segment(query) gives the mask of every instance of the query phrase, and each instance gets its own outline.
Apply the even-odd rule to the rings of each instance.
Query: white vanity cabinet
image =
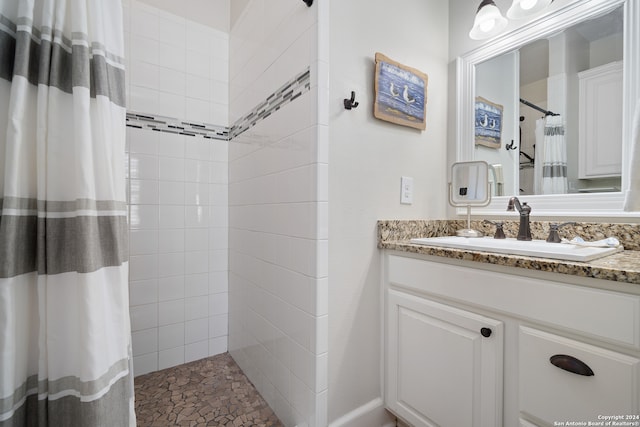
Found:
[[[519,269],[389,251],[383,255],[385,405],[388,409],[414,427],[471,427],[552,426],[571,421],[587,423],[601,421],[600,417],[609,415],[640,416],[640,287],[593,279],[581,279],[558,274],[542,274]]]

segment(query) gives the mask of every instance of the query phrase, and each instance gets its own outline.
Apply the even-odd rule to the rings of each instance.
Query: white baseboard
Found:
[[[382,398],[378,397],[351,411],[330,423],[328,427],[396,427],[395,417],[384,409],[384,403]]]

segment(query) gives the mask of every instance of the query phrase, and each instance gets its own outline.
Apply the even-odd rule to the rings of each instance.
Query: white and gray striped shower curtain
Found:
[[[558,115],[556,116],[548,115],[543,119],[539,119],[536,124],[536,138],[534,176],[534,184],[535,194],[564,194],[568,193],[567,161],[565,132],[565,128],[562,116]]]
[[[0,426],[135,426],[128,303],[128,268],[124,146],[125,139],[124,54],[122,8],[120,0],[1,0],[0,9]]]

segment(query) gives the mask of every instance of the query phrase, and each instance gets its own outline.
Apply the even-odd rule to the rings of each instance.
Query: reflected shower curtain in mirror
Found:
[[[555,116],[549,115],[537,122],[536,133],[536,138],[535,159],[536,163],[534,167],[535,175],[534,187],[537,194],[566,194],[568,190],[567,169],[567,160],[565,135],[565,129],[562,116],[559,115]],[[543,121],[544,125],[542,127],[540,121]]]
[[[125,120],[122,5],[119,0],[12,0],[0,2],[0,403],[0,426],[134,426],[130,319],[128,311],[128,269],[125,176]]]

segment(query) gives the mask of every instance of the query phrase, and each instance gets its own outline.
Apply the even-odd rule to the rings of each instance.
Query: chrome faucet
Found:
[[[516,197],[511,197],[508,202],[507,211],[514,211],[514,206],[520,214],[520,220],[519,229],[517,237],[517,240],[529,241],[532,240],[530,226],[530,217],[531,207],[524,201],[521,206],[519,199]]]

